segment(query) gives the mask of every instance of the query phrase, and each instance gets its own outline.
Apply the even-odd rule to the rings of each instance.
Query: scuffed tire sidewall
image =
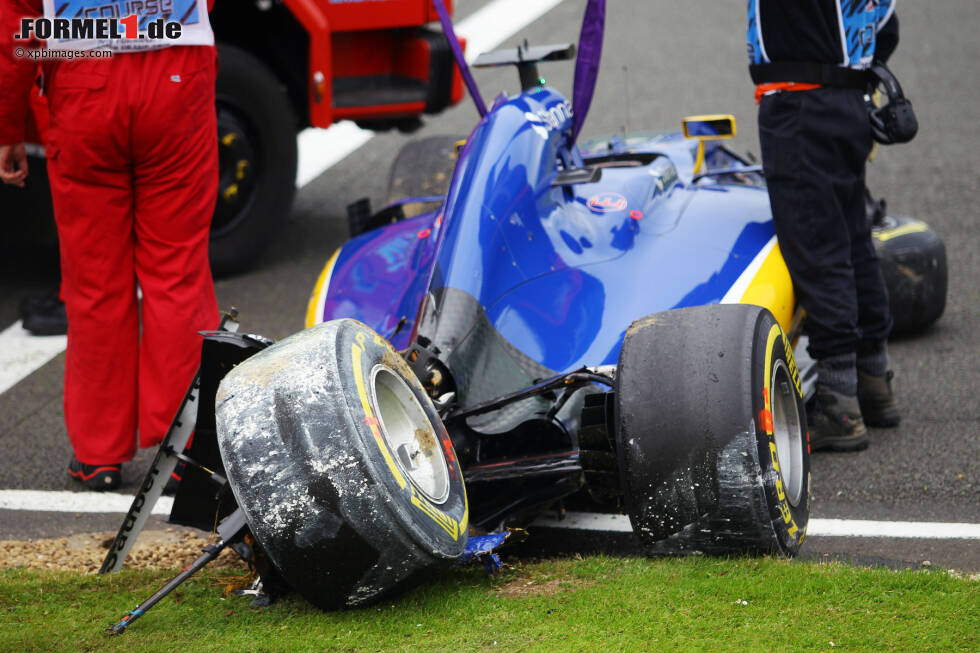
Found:
[[[375,482],[383,486],[387,497],[386,507],[428,554],[447,560],[455,560],[462,554],[467,539],[468,509],[462,471],[445,427],[414,373],[389,344],[366,326],[352,320],[343,320],[338,328],[335,353],[340,385],[345,389],[344,397],[359,446],[364,455],[363,460]],[[436,505],[426,499],[413,485],[410,479],[395,461],[394,452],[389,451],[381,432],[377,414],[368,389],[373,368],[379,364],[398,373],[416,397],[436,431],[435,435],[442,447],[450,475],[450,494],[442,504]]]
[[[810,511],[810,454],[806,426],[805,407],[798,372],[788,340],[769,311],[761,311],[756,323],[753,347],[753,411],[758,449],[758,458],[766,501],[776,542],[782,555],[792,556],[797,553],[805,537]],[[772,431],[771,411],[767,426],[763,411],[771,410],[769,397],[772,390],[769,385],[773,369],[780,360],[786,365],[793,380],[793,394],[803,430],[802,455],[803,491],[796,507],[790,503],[784,489],[776,452],[776,441]]]

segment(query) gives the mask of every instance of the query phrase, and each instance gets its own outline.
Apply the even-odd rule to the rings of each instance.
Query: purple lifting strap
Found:
[[[573,125],[570,145],[575,142],[587,115],[593,95],[600,63],[604,28],[605,0],[589,0],[584,15],[575,67],[572,105],[573,113]]]
[[[463,79],[481,117],[487,114],[486,106],[480,94],[464,56],[458,39],[454,31],[451,20],[443,0],[432,0],[437,12],[445,34],[449,42]]]

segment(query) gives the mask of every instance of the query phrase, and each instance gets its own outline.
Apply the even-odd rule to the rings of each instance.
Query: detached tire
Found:
[[[894,322],[891,334],[898,336],[914,334],[923,331],[941,317],[945,309],[948,280],[946,251],[943,241],[926,223],[909,218],[885,215],[872,229],[874,243],[888,291],[890,308]]]
[[[289,214],[294,196],[297,164],[296,118],[285,88],[268,66],[248,52],[228,44],[218,44],[219,64],[216,87],[216,100],[219,147],[219,190],[210,236],[210,256],[212,271],[216,276],[224,276],[242,271],[252,266],[263,249],[275,234],[275,229]]]
[[[414,580],[424,570],[454,562],[463,552],[467,539],[468,508],[461,470],[445,428],[418,380],[392,346],[366,326],[349,318],[320,324],[283,340],[238,365],[221,381],[216,400],[217,432],[220,451],[233,492],[255,538],[288,583],[312,603],[326,610],[368,604]]]
[[[634,322],[626,333],[617,368],[615,403],[616,439],[627,506],[634,531],[649,554],[700,552],[715,555],[738,553],[776,553],[791,556],[798,552],[806,531],[809,514],[809,453],[805,433],[805,415],[798,374],[785,336],[768,309],[746,305],[711,305],[657,313]]]

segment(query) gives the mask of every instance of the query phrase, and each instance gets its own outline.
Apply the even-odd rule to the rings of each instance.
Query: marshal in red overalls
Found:
[[[99,466],[130,461],[138,446],[149,447],[161,442],[199,363],[201,342],[197,331],[216,327],[218,312],[208,258],[209,228],[216,198],[218,171],[214,93],[216,68],[214,45],[179,45],[145,51],[117,52],[109,59],[44,60],[44,86],[50,109],[47,161],[60,244],[64,296],[69,324],[64,397],[65,423],[77,460],[86,465]],[[42,0],[0,0],[0,146],[23,141],[29,94],[35,75],[35,62],[15,55],[24,42],[12,40],[22,17],[42,15]],[[104,490],[118,485],[118,472],[114,481],[105,480]]]

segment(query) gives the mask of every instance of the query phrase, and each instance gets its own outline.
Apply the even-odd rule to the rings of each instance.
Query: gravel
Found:
[[[0,568],[17,568],[46,569],[95,574],[101,566],[115,533],[110,532],[76,534],[68,537],[28,540],[0,540]],[[160,531],[143,531],[126,560],[124,568],[139,569],[182,569],[199,556],[204,546],[215,543],[217,536],[206,536],[193,529],[170,528]],[[228,547],[213,561],[208,564],[209,568],[247,568],[246,564]]]

